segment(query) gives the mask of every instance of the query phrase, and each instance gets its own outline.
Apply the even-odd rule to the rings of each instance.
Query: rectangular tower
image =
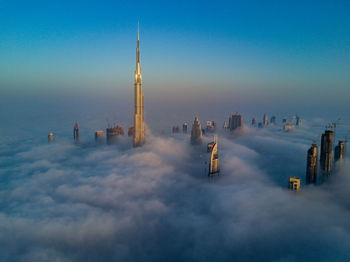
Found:
[[[140,61],[139,37],[139,29],[138,31],[137,39],[136,60],[136,66],[134,82],[134,107],[135,105],[134,112],[134,123],[133,146],[135,147],[142,146],[145,142],[145,128],[146,130],[144,119],[144,96],[142,92],[142,77]]]
[[[330,130],[326,130],[324,134],[322,134],[321,143],[320,165],[320,167],[323,172],[323,174],[330,175],[332,168],[332,158],[333,144],[333,140],[334,132]]]
[[[317,164],[318,152],[318,148],[316,144],[312,144],[312,145],[308,151],[307,152],[307,159],[306,178],[306,182],[307,184],[311,184],[311,183],[315,184],[317,179]]]

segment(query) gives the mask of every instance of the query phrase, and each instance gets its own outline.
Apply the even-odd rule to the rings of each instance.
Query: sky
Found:
[[[305,185],[306,153],[312,143],[320,144],[320,136],[331,121],[337,121],[336,143],[350,133],[349,99],[350,95],[350,3],[346,1],[67,1],[0,1],[0,262],[187,261],[267,261],[272,262],[315,261],[349,261],[350,231],[350,159],[337,166],[329,179],[318,185]],[[141,148],[132,148],[132,138],[119,136],[117,144],[94,143],[94,132],[119,123],[125,130],[133,124],[133,74],[136,62],[136,41],[138,20],[140,24],[140,41],[147,143]],[[206,145],[213,140],[213,134],[207,132],[200,147],[190,145],[190,129],[196,114],[204,126],[208,119],[217,123],[220,176],[208,180],[208,155]],[[224,132],[220,126],[235,111],[243,115],[244,127],[234,132]],[[276,115],[277,123],[266,128],[258,129],[250,125],[252,117],[262,122],[264,113],[270,118]],[[291,132],[283,132],[282,118],[290,121],[297,114],[302,118],[302,125]],[[297,195],[286,188],[290,175],[301,178],[301,190]],[[186,120],[189,124],[189,133],[171,134],[172,125],[182,125]],[[73,127],[76,120],[79,124],[79,143],[73,143]],[[48,132],[54,132],[55,142],[47,144]]]
[[[275,109],[284,107],[296,111],[297,107],[307,112],[316,107],[320,111],[325,102],[339,111],[348,109],[350,56],[350,7],[347,1],[214,1],[102,1],[1,1],[0,32],[0,87],[7,96],[68,95],[78,97],[83,93],[90,96],[99,95],[104,97],[129,98],[132,94],[136,42],[137,22],[140,21],[141,47],[141,57],[145,95],[150,105],[162,101],[175,106],[174,100],[193,104],[192,112],[203,103],[228,104],[243,112],[255,106],[254,110],[264,110],[265,105],[276,105]]]

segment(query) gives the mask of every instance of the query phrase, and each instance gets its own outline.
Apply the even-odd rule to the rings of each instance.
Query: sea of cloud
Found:
[[[241,132],[233,134],[219,134],[219,152],[221,168],[221,176],[208,179],[208,155],[204,148],[193,148],[189,142],[189,135],[158,136],[148,133],[146,146],[132,149],[130,139],[123,137],[117,145],[100,145],[87,140],[75,145],[71,140],[62,139],[50,144],[14,139],[1,139],[0,164],[0,261],[8,262],[17,261],[31,262],[46,261],[62,262],[111,261],[350,261],[350,168],[348,164],[339,169],[327,183],[319,186],[302,186],[302,191],[298,195],[287,190],[289,176],[298,176],[305,180],[306,152],[314,136],[306,124],[304,128],[288,133],[281,132],[279,128],[260,130],[246,128]],[[212,140],[212,134],[204,138],[204,145]]]

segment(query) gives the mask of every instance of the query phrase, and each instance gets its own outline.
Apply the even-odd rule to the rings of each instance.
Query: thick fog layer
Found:
[[[1,139],[0,160],[0,261],[70,261],[75,262],[84,261],[348,261],[350,257],[350,184],[349,167],[342,168],[326,183],[320,186],[307,186],[303,183],[301,192],[296,194],[287,190],[289,176],[299,176],[305,181],[306,152],[316,134],[305,123],[304,127],[293,132],[285,133],[276,128],[261,130],[245,128],[243,132],[231,135],[219,134],[219,155],[221,163],[221,176],[211,179],[207,177],[207,154],[205,150],[193,148],[189,142],[189,135],[154,136],[148,131],[147,144],[142,148],[131,149],[131,140],[123,137],[117,145],[97,145],[91,140],[86,139],[79,144],[74,144],[69,137],[56,137],[54,144],[38,143],[29,139]],[[204,145],[212,139],[210,135],[205,138]]]

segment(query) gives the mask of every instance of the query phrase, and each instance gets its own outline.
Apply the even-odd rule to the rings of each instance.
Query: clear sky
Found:
[[[302,104],[312,103],[318,105],[330,100],[332,105],[340,104],[347,106],[350,93],[350,1],[344,1],[62,1],[0,1],[0,89],[8,92],[23,94],[54,92],[99,92],[103,94],[124,94],[132,91],[136,43],[137,21],[140,21],[141,39],[141,52],[145,97],[166,101],[186,99],[186,104],[196,98],[203,99],[209,97],[216,101],[243,103],[286,103],[297,100]]]

